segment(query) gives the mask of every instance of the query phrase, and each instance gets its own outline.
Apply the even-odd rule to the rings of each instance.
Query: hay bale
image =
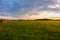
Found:
[[[8,23],[10,21],[6,19],[2,19],[1,18],[0,23]]]
[[[2,19],[0,19],[0,23],[2,23]]]

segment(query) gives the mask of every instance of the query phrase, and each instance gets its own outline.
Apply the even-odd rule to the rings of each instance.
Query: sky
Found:
[[[48,18],[51,19],[60,19],[60,0],[0,0],[0,18],[13,19],[44,19]]]

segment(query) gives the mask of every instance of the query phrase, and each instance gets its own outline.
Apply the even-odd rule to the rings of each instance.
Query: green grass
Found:
[[[6,24],[0,23],[0,40],[60,40],[60,21],[10,21],[10,22]]]

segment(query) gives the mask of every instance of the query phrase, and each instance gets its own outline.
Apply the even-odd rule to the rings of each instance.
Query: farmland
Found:
[[[5,23],[0,23],[0,40],[60,40],[60,21],[10,21],[9,23],[3,24]]]

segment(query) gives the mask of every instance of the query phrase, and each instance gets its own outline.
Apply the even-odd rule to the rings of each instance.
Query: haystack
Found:
[[[0,19],[0,23],[8,23],[9,21],[10,20],[4,19]]]

